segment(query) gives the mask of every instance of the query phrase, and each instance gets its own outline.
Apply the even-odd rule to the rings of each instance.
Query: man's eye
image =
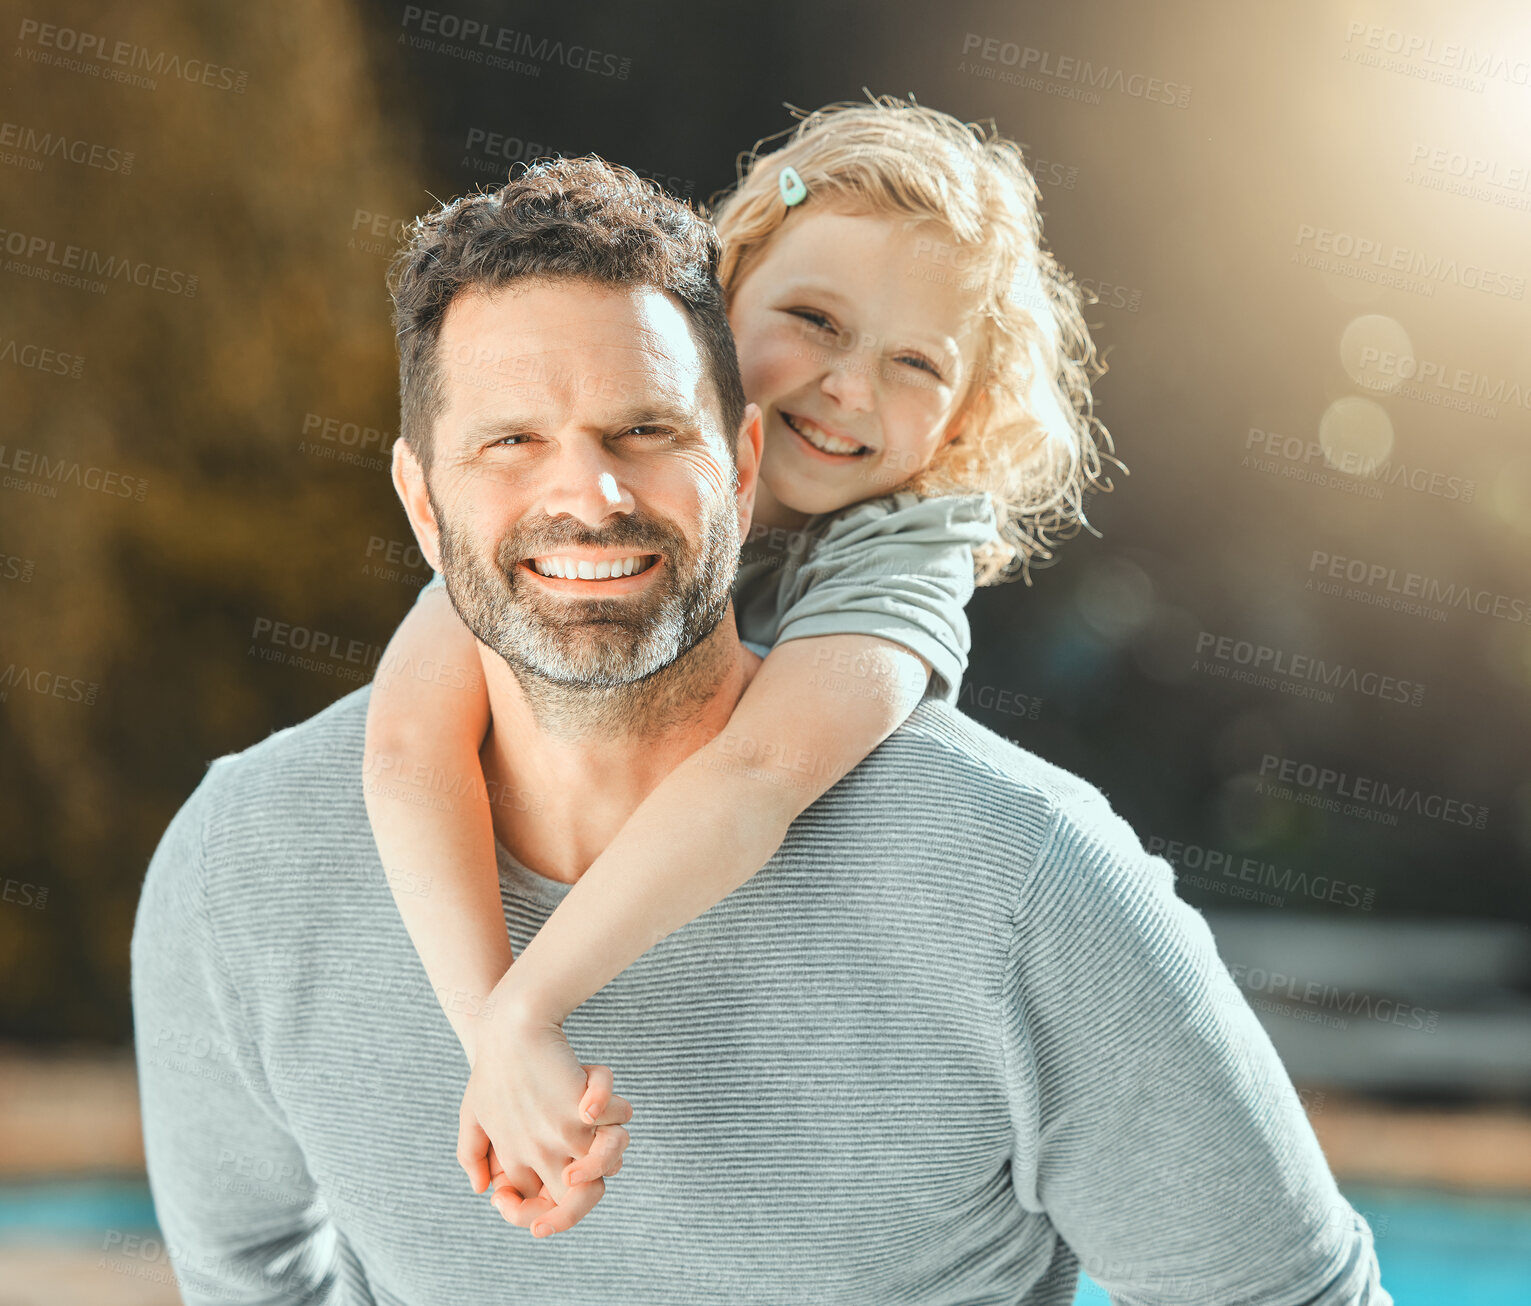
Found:
[[[670,429],[661,425],[653,424],[643,424],[626,429],[628,434],[647,432],[651,435],[664,436],[670,434]]]
[[[531,438],[531,436],[526,434],[515,434],[498,439],[494,441],[492,446],[504,446],[513,441],[523,441]]]

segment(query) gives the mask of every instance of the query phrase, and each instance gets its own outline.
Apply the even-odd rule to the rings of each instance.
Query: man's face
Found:
[[[428,555],[443,575],[454,604],[473,633],[512,666],[559,683],[614,687],[639,681],[668,665],[708,635],[726,614],[753,495],[753,462],[746,448],[737,492],[728,447],[739,433],[722,431],[712,384],[681,307],[652,288],[616,288],[556,279],[458,296],[444,319],[437,352],[447,406],[436,424],[428,488],[431,521],[416,522]]]

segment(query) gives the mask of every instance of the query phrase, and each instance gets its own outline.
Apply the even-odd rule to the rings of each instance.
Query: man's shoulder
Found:
[[[199,918],[206,911],[214,921],[233,911],[240,926],[226,936],[234,948],[259,950],[282,933],[272,923],[287,929],[312,909],[319,880],[313,868],[349,865],[356,852],[371,850],[361,782],[361,763],[369,688],[361,688],[293,727],[278,730],[245,750],[217,758],[166,827],[147,870],[135,932],[135,949],[140,932],[167,921]]]
[[[302,722],[274,731],[264,739],[242,750],[216,759],[210,764],[210,778],[215,774],[224,791],[236,791],[244,801],[260,793],[314,792],[316,787],[349,775],[359,782],[358,768],[362,754],[371,684],[351,692]]]
[[[353,806],[364,810],[361,770],[370,684],[343,697],[306,720],[275,731],[257,743],[212,761],[201,783],[182,807],[182,816],[194,818],[203,830],[204,846],[209,852],[278,847],[301,835],[345,824],[343,817]]]
[[[1020,903],[1028,896],[1060,889],[1092,895],[1100,882],[1126,881],[1128,893],[1143,891],[1159,870],[1149,867],[1136,834],[1094,783],[996,733],[940,698],[928,697],[875,749],[802,816],[799,854],[812,867],[832,858],[840,865],[858,865],[892,887],[906,917],[909,902],[930,906],[939,918],[962,921],[978,932],[1007,938]]]
[[[1162,857],[1149,854],[1136,830],[1097,785],[998,734],[942,700],[928,697],[862,766],[872,768],[856,802],[883,801],[882,818],[902,825],[919,838],[924,856],[945,842],[967,854],[970,873],[986,868],[1017,893],[1038,900],[1052,894],[1087,898],[1103,913],[1115,913],[1130,929],[1140,928],[1149,901],[1162,905],[1176,898],[1174,868]]]
[[[1052,811],[1080,803],[1091,804],[1105,801],[1101,792],[1092,782],[1042,757],[980,723],[943,699],[928,695],[867,761],[879,769],[878,783],[910,788],[910,794],[939,795],[950,801],[974,801],[993,806],[997,800],[1011,811]]]

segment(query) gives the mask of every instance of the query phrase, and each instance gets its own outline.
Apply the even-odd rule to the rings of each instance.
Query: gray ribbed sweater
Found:
[[[608,1063],[635,1110],[624,1167],[594,1211],[570,1232],[535,1241],[471,1191],[452,1153],[467,1066],[407,936],[377,858],[361,793],[366,688],[240,754],[218,760],[169,826],[147,872],[132,942],[133,994],[149,1174],[158,1214],[187,1302],[464,1303],[729,1303],[1067,1306],[1081,1263],[1117,1302],[1134,1306],[1392,1306],[1379,1282],[1370,1229],[1340,1195],[1275,1050],[1220,962],[1203,918],[1174,895],[1173,877],[1094,788],[930,698],[873,754],[806,811],[763,872],[652,950],[565,1022],[580,1060]],[[517,953],[568,889],[513,862],[502,849],[502,898]]]

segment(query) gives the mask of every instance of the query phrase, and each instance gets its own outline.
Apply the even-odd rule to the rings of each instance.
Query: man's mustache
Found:
[[[609,549],[626,547],[634,552],[665,554],[673,557],[684,550],[684,539],[656,524],[644,522],[606,533],[578,532],[542,532],[519,534],[501,543],[500,561],[509,567],[534,557],[548,556],[563,548]]]

